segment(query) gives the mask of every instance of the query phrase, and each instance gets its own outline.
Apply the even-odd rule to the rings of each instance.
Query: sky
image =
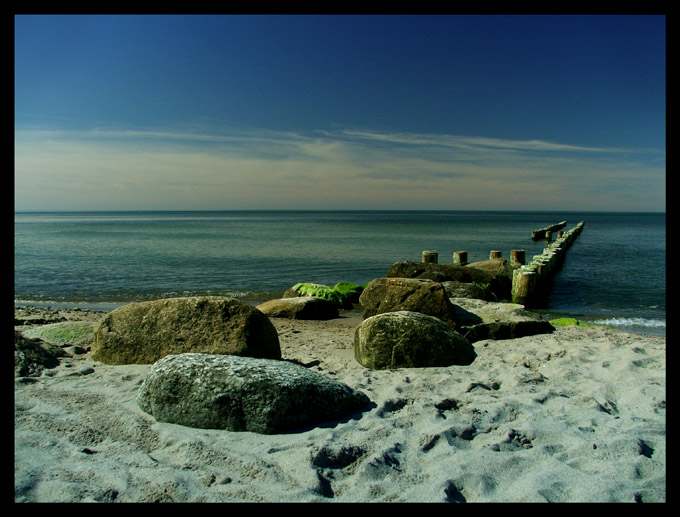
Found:
[[[666,18],[662,15],[138,15],[15,15],[14,210],[356,210],[457,210],[666,211]]]

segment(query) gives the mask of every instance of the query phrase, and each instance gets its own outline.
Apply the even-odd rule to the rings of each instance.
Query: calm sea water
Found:
[[[394,261],[421,261],[422,250],[438,250],[440,263],[452,262],[453,251],[467,250],[469,262],[488,259],[490,250],[501,250],[507,259],[511,249],[524,249],[528,260],[543,249],[546,241],[531,241],[531,231],[566,219],[568,229],[585,220],[585,229],[571,246],[543,313],[606,323],[637,332],[665,334],[666,316],[666,234],[665,213],[487,212],[461,211],[430,212],[394,211],[255,211],[227,212],[141,212],[15,213],[15,305],[72,306],[109,309],[133,301],[198,294],[233,295],[253,302],[279,296],[297,282],[311,282],[333,285],[341,280],[362,284],[385,274]]]

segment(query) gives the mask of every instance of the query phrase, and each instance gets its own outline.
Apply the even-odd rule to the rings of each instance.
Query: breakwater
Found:
[[[539,240],[543,238],[550,240],[554,232],[563,229],[567,224],[566,220],[561,222],[545,227],[532,231],[532,240]]]
[[[567,231],[559,230],[555,241],[551,242],[552,230],[564,227],[567,223],[564,221],[539,230],[546,239],[546,245],[542,254],[533,256],[530,262],[526,264],[525,250],[519,249],[511,249],[510,264],[513,269],[511,293],[512,302],[531,307],[539,304],[548,290],[552,278],[559,270],[565,257],[566,253],[582,230],[585,224],[582,220],[573,228]],[[436,250],[423,250],[422,255],[422,263],[438,264],[439,255]],[[454,251],[453,264],[467,265],[467,251]],[[502,259],[502,252],[498,250],[491,250],[489,260]]]
[[[559,270],[565,257],[566,253],[583,229],[585,223],[581,221],[573,228],[565,232],[560,232],[556,240],[547,244],[542,254],[533,256],[532,260],[528,264],[522,265],[513,271],[512,288],[511,294],[513,302],[527,306],[535,305],[545,292],[551,279]]]

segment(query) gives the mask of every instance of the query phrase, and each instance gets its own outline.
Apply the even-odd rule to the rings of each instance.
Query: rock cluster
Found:
[[[155,363],[140,389],[137,401],[141,409],[150,414],[158,421],[178,424],[193,427],[272,434],[342,418],[365,407],[370,402],[366,395],[345,385],[293,363],[286,361],[211,354],[183,354],[168,356]]]
[[[509,284],[507,266],[499,260],[478,268],[456,265],[396,263],[384,278],[377,278],[364,287],[341,283],[332,288],[311,284],[298,284],[281,299],[271,300],[255,307],[233,298],[208,296],[165,299],[125,305],[103,316],[93,329],[61,324],[41,330],[43,339],[50,334],[55,339],[78,332],[91,341],[92,359],[109,364],[154,364],[138,393],[138,406],[159,421],[195,427],[271,434],[343,419],[367,406],[369,399],[362,393],[297,364],[282,360],[277,331],[269,317],[322,320],[339,317],[339,308],[359,302],[364,320],[354,331],[354,355],[358,363],[369,369],[387,369],[460,366],[470,365],[477,357],[472,343],[481,339],[501,339],[548,331],[551,325],[523,311],[523,306],[487,301],[507,294]],[[55,359],[36,355],[40,350],[24,339],[19,345],[17,358],[35,356],[33,363],[51,367]],[[15,361],[26,373],[27,367]]]
[[[451,281],[482,286],[488,291],[488,295],[498,300],[509,300],[511,296],[512,280],[512,273],[515,269],[503,258],[463,265],[454,263],[450,264],[422,263],[409,261],[403,262],[397,262],[392,265],[385,276],[389,278],[410,278],[427,279],[442,283]]]

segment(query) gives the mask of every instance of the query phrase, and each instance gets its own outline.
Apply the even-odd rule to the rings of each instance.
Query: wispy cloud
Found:
[[[506,140],[448,135],[373,132],[364,130],[321,131],[309,134],[267,131],[228,131],[101,130],[82,132],[16,131],[15,136],[15,201],[18,209],[96,208],[101,206],[127,208],[435,208],[614,209],[662,209],[665,192],[665,152],[589,147],[534,140]]]
[[[393,133],[351,130],[344,130],[342,134],[352,138],[413,146],[431,146],[455,149],[495,149],[534,152],[576,152],[599,153],[628,153],[635,150],[620,148],[607,148],[580,146],[537,140],[513,140],[463,136],[435,134],[401,133]]]

